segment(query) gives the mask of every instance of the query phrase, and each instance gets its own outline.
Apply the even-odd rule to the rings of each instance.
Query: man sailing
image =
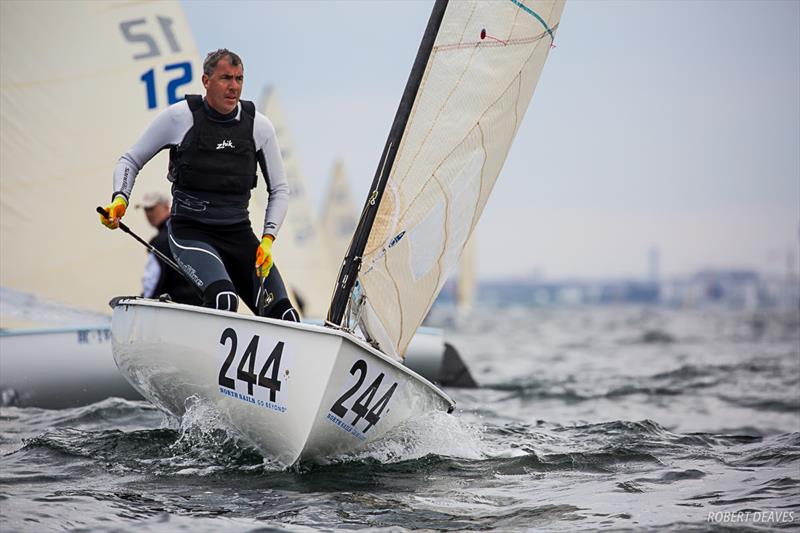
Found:
[[[184,101],[172,105],[157,116],[130,150],[120,158],[114,170],[112,203],[105,207],[108,217],[100,216],[102,224],[115,230],[127,208],[136,176],[146,163],[163,148],[170,147],[169,179],[172,183],[173,202],[168,227],[169,246],[173,256],[185,276],[198,292],[204,306],[229,311],[237,311],[240,296],[254,314],[298,322],[299,316],[291,304],[279,272],[272,259],[272,245],[287,212],[289,191],[274,127],[267,117],[257,112],[252,102],[240,100],[243,81],[243,65],[240,57],[226,48],[208,54],[204,61],[202,81],[206,92],[205,96],[187,95]],[[247,210],[251,189],[257,185],[257,162],[266,181],[269,197],[261,241],[253,234]],[[267,302],[262,310],[259,302]]]

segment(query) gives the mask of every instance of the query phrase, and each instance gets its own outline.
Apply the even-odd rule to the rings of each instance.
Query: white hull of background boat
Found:
[[[107,323],[77,327],[42,328],[22,329],[0,332],[0,405],[34,406],[44,408],[66,408],[90,404],[112,396],[128,399],[142,399],[119,372],[111,356],[111,328]]]
[[[283,465],[290,465],[298,461],[319,460],[354,450],[408,419],[432,411],[451,411],[455,405],[448,396],[425,379],[349,334],[334,329],[148,300],[123,298],[116,302],[112,322],[112,344],[114,357],[121,372],[144,397],[165,411],[180,417],[194,398],[213,406],[228,423],[267,457]]]
[[[0,331],[0,407],[9,405],[58,409],[87,405],[111,397],[138,400],[143,398],[120,373],[112,357],[110,323],[80,326],[20,329]],[[477,386],[457,352],[445,339],[442,330],[434,328],[420,328],[411,343],[403,364],[428,380],[441,386],[451,386],[468,388]]]

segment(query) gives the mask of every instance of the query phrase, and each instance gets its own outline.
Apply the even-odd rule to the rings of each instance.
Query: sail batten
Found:
[[[269,118],[275,128],[280,144],[285,172],[290,191],[288,212],[273,247],[273,256],[297,309],[301,310],[304,317],[317,318],[324,316],[330,295],[330,283],[332,276],[327,276],[326,267],[330,260],[319,222],[314,213],[313,202],[301,164],[300,158],[295,149],[289,123],[284,113],[277,90],[271,86],[263,91],[259,104],[259,110]],[[268,192],[264,186],[252,190],[250,204],[251,226],[258,232],[263,226],[264,214],[268,200]]]

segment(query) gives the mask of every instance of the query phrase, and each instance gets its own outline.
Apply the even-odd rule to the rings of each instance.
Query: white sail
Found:
[[[115,294],[139,294],[145,250],[119,231],[109,231],[100,225],[95,207],[111,202],[112,174],[117,158],[129,148],[159,111],[188,93],[201,93],[201,68],[196,47],[179,2],[25,1],[4,1],[0,3],[0,245],[0,286],[46,299],[88,309],[108,311],[107,300]],[[165,157],[163,153],[138,176],[134,197],[150,190],[168,191]],[[130,208],[124,222],[144,237],[153,233],[140,210]]]
[[[447,278],[457,265],[461,252],[479,218],[503,164],[532,95],[549,52],[565,0],[508,0],[504,1],[453,1],[447,5],[418,89],[364,252],[358,279],[362,298],[356,313],[365,332],[387,353],[400,358]]]
[[[345,254],[353,236],[358,220],[356,206],[347,180],[343,161],[337,160],[334,164],[325,197],[320,219],[320,225],[326,241],[331,259],[331,268],[327,269],[326,277],[329,281],[329,286],[333,285],[339,268],[341,259]]]
[[[323,317],[327,309],[331,293],[331,280],[325,273],[325,269],[330,263],[321,234],[305,178],[302,173],[289,129],[275,88],[267,88],[263,93],[258,109],[271,120],[276,130],[290,191],[290,200],[287,214],[273,247],[273,255],[286,285],[296,299],[302,301],[303,316],[317,318]],[[261,232],[267,197],[266,187],[260,186],[253,190],[250,205],[251,223],[256,233]]]

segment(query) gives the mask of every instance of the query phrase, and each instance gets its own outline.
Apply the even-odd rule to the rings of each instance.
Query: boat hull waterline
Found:
[[[112,322],[112,349],[118,368],[138,392],[155,405],[174,416],[181,417],[192,402],[198,400],[213,406],[226,421],[267,458],[285,466],[301,461],[320,461],[356,450],[410,418],[434,411],[453,411],[454,403],[447,395],[423,378],[348,333],[328,328],[137,298],[123,298],[115,300]]]

